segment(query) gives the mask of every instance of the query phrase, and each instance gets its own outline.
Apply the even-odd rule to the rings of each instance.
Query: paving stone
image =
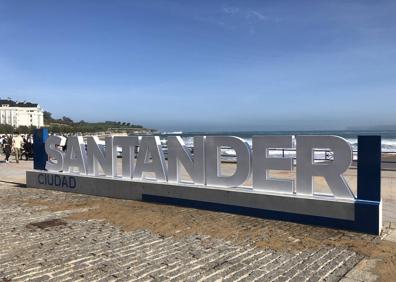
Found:
[[[58,199],[65,196],[59,192],[31,189],[21,189],[9,184],[0,184],[0,259],[0,280],[25,281],[84,281],[88,280],[107,281],[245,281],[285,281],[290,279],[295,281],[318,280],[339,281],[363,258],[349,249],[336,249],[304,250],[299,252],[285,251],[258,248],[245,241],[238,243],[216,239],[201,235],[170,237],[164,237],[147,230],[137,230],[126,232],[115,226],[105,222],[96,220],[72,221],[64,218],[83,209],[52,212],[41,207],[21,205],[14,201],[19,197],[30,200],[39,199]],[[242,228],[257,230],[257,219],[248,219],[242,223]],[[71,194],[67,196],[77,200],[90,196]],[[235,215],[222,214],[224,221]],[[270,221],[275,226],[285,223]],[[283,236],[280,231],[275,236]],[[298,225],[290,224],[291,229]]]

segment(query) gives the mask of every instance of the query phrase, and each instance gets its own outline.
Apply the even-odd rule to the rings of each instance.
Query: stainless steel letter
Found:
[[[64,166],[63,170],[69,172],[74,172],[74,167],[78,168],[80,174],[81,173],[85,174],[87,173],[86,166],[86,158],[85,145],[81,136],[72,136],[67,138],[67,147],[64,159]]]
[[[293,193],[293,187],[294,181],[290,180],[269,178],[268,170],[283,170],[292,171],[293,165],[292,158],[273,158],[269,157],[268,149],[281,148],[292,148],[293,144],[292,135],[286,136],[254,136],[252,140],[253,148],[252,162],[253,164],[253,189],[262,190],[273,192]]]
[[[46,163],[46,169],[49,171],[62,171],[63,169],[64,157],[64,152],[60,149],[55,146],[63,146],[66,142],[66,138],[62,136],[55,136],[53,135],[48,137],[45,144],[45,150],[48,156],[48,160]],[[56,160],[56,162],[53,161]]]
[[[113,139],[113,162],[116,163],[117,159],[117,147],[122,147],[122,177],[127,178],[132,178],[133,176],[134,165],[135,153],[135,149],[139,144],[139,136],[115,136]],[[114,170],[115,168],[114,174],[117,175],[117,168],[115,165]]]
[[[241,185],[250,177],[251,160],[251,156],[249,144],[239,137],[225,136],[207,136],[205,143],[206,178],[207,185],[210,185],[222,187],[236,187]],[[235,173],[231,176],[221,176],[221,146],[225,146],[230,147],[235,150],[237,159]]]
[[[87,170],[89,175],[99,175],[99,165],[100,165],[105,175],[110,177],[114,177],[114,167],[115,163],[113,161],[113,137],[105,137],[105,148],[98,145],[100,139],[96,136],[88,136],[87,139]]]
[[[168,150],[168,182],[180,183],[180,179],[181,179],[179,171],[180,169],[180,165],[182,164],[194,183],[200,185],[205,185],[205,177],[204,154],[204,140],[205,140],[203,136],[198,137],[194,137],[194,155],[193,157],[180,136],[169,136],[167,140]]]
[[[297,136],[296,139],[297,144],[296,155],[297,161],[296,190],[297,194],[309,195],[313,195],[313,176],[322,176],[325,178],[328,185],[336,198],[342,198],[353,199],[354,197],[342,174],[348,169],[352,161],[352,151],[351,147],[347,141],[340,137],[334,136]],[[330,149],[334,154],[334,160],[323,163],[314,163],[314,156],[313,149]]]
[[[153,172],[156,176],[156,180],[161,181],[167,181],[167,178],[165,166],[164,156],[161,145],[159,136],[143,136],[141,142],[139,152],[137,157],[136,166],[134,172],[134,178],[139,179],[143,179],[143,172]],[[150,156],[152,160],[150,162]]]

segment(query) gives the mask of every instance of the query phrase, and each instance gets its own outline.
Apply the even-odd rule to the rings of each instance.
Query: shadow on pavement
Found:
[[[17,187],[22,188],[26,188],[26,184],[25,183],[21,183],[17,182],[9,181],[0,180],[0,183],[3,183],[15,185]]]

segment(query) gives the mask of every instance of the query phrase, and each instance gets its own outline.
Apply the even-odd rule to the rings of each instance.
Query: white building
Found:
[[[27,126],[44,127],[44,118],[43,111],[39,105],[37,104],[25,102],[17,102],[10,100],[0,100],[0,124],[7,124],[16,127],[23,126]]]

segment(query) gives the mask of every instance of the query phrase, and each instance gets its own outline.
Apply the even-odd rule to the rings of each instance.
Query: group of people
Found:
[[[22,157],[22,154],[26,154],[27,158],[28,158],[31,153],[32,155],[32,150],[33,146],[32,145],[31,138],[21,135],[17,132],[15,132],[14,135],[4,135],[0,137],[0,145],[2,148],[3,152],[5,155],[5,162],[9,164],[9,159],[12,153],[14,153],[16,163],[19,163],[19,161]]]

